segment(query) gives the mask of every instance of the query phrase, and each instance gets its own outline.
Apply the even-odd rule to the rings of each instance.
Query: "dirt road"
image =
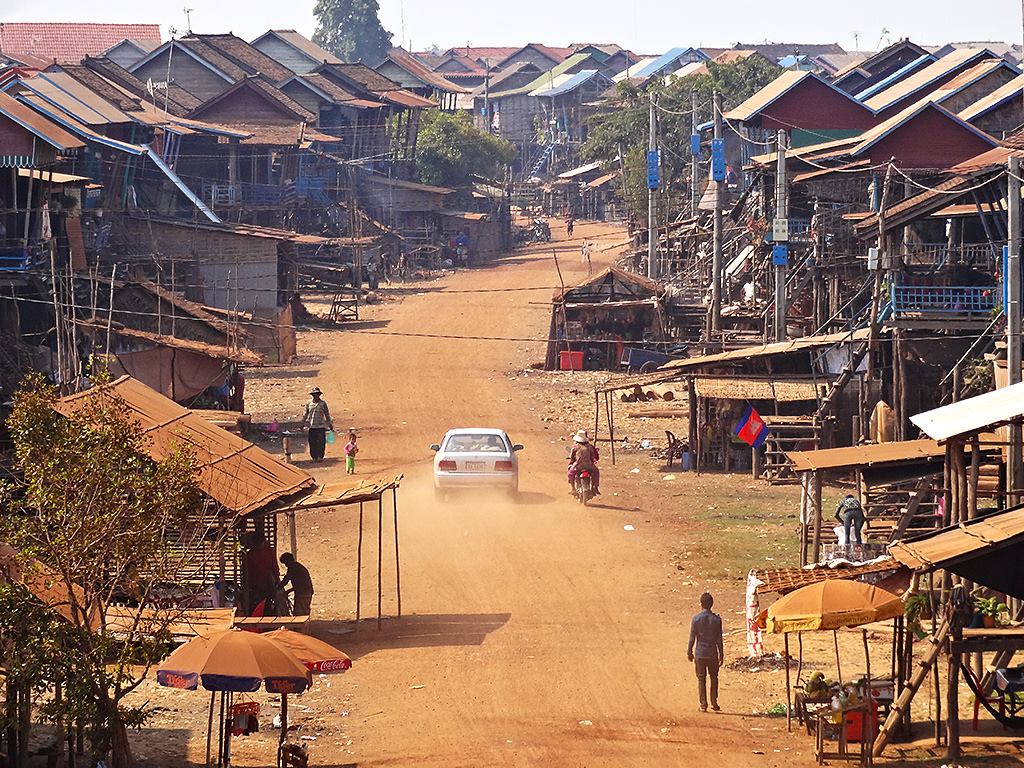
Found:
[[[355,667],[329,689],[323,681],[302,700],[309,708],[304,733],[319,734],[311,746],[312,764],[375,766],[599,766],[710,765],[727,755],[728,766],[788,764],[807,741],[778,743],[778,721],[750,718],[751,706],[744,691],[725,674],[721,716],[697,712],[692,671],[685,658],[686,633],[700,585],[680,591],[668,588],[658,528],[644,525],[659,511],[627,492],[608,467],[601,502],[583,510],[569,497],[564,476],[565,434],[541,418],[511,379],[544,355],[544,343],[443,337],[546,338],[552,289],[559,284],[549,246],[510,256],[490,267],[460,272],[398,303],[353,332],[311,332],[300,339],[306,365],[287,391],[270,376],[249,389],[291,399],[314,382],[324,390],[339,430],[351,424],[361,431],[360,476],[407,474],[400,493],[403,619],[387,619],[381,633],[366,623],[358,634],[337,634],[340,620],[352,619],[355,530],[353,509],[315,513],[300,518],[300,555],[316,580],[313,630],[351,652]],[[521,501],[471,497],[439,506],[429,492],[430,445],[452,426],[502,426],[522,444]],[[596,242],[595,270],[614,253],[600,248],[622,240],[622,232],[600,225],[578,225],[574,242],[555,242],[567,284],[585,277],[579,249],[584,237]],[[363,593],[364,616],[376,610],[376,516],[366,529]],[[306,466],[323,481],[346,478],[338,463]],[[385,565],[384,613],[394,615],[393,576]],[[741,655],[742,634],[728,639],[727,656]],[[240,763],[263,750],[238,743]],[[391,562],[391,525],[384,529],[385,563]]]

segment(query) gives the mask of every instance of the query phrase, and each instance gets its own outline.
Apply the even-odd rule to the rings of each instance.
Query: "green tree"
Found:
[[[95,758],[108,756],[110,768],[129,768],[133,763],[126,728],[143,724],[148,714],[145,706],[131,705],[124,700],[141,683],[150,667],[167,655],[167,626],[181,614],[170,610],[155,615],[143,612],[160,586],[176,582],[187,566],[200,562],[219,541],[217,531],[194,516],[202,503],[195,481],[195,461],[182,447],[160,445],[164,457],[157,462],[147,456],[147,439],[123,401],[101,383],[78,410],[61,415],[55,409],[57,392],[35,376],[17,394],[7,424],[15,449],[16,480],[0,484],[0,503],[7,513],[0,518],[0,535],[18,552],[19,564],[26,573],[45,566],[48,580],[63,599],[49,610],[61,616],[60,649],[65,697],[60,706],[51,705],[51,717],[87,723]],[[140,607],[127,609],[126,624],[108,628],[105,607],[116,602]],[[26,640],[43,659],[54,633]],[[10,602],[15,593],[0,596]]]
[[[318,25],[313,37],[314,42],[347,62],[363,62],[371,66],[376,66],[385,59],[391,46],[392,34],[385,30],[379,19],[379,0],[319,0],[313,9]]]
[[[659,106],[659,143],[662,148],[662,177],[665,188],[686,188],[689,182],[691,119],[691,90],[697,94],[697,125],[712,120],[712,98],[715,91],[721,92],[724,111],[737,106],[777,77],[782,70],[760,57],[752,57],[726,64],[707,63],[708,73],[649,84],[643,91],[626,81],[618,85],[619,109],[592,117],[583,155],[587,160],[600,160],[610,167],[622,157],[626,173],[626,196],[631,210],[646,213],[646,153],[649,125],[649,95],[652,91]]]
[[[515,157],[515,148],[507,141],[479,130],[472,123],[468,115],[463,113],[453,114],[433,110],[424,113],[418,135],[416,160],[419,177],[424,183],[463,189],[471,187],[473,175],[496,181],[503,180],[505,169]]]

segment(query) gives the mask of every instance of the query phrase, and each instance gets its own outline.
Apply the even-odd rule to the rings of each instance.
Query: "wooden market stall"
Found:
[[[644,343],[662,347],[668,339],[663,303],[663,289],[658,283],[643,276],[614,267],[608,267],[581,284],[557,291],[552,301],[552,312],[546,359],[547,370],[618,369],[626,348],[631,343]]]

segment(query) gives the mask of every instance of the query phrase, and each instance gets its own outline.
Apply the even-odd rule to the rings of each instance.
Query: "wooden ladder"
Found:
[[[930,670],[937,660],[950,630],[950,624],[947,616],[937,630],[935,636],[928,639],[931,645],[922,659],[917,662],[917,668],[907,686],[899,695],[884,723],[879,730],[872,748],[872,754],[876,757],[881,755],[893,732],[909,707],[916,693],[924,682]]]

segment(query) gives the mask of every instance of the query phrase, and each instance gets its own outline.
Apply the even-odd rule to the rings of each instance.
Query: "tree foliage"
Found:
[[[363,62],[374,67],[384,60],[391,46],[392,34],[385,29],[379,19],[379,0],[319,0],[313,9],[318,25],[313,37],[314,42],[347,62]]]
[[[32,619],[60,629],[27,637],[17,653],[40,670],[39,679],[49,683],[56,674],[67,695],[51,715],[88,723],[96,756],[109,755],[111,768],[124,768],[132,764],[125,728],[145,722],[145,708],[126,705],[124,699],[167,652],[166,626],[175,618],[169,612],[164,621],[144,619],[141,607],[151,605],[158,589],[174,580],[216,534],[193,521],[200,503],[194,458],[184,449],[165,447],[165,458],[156,462],[146,455],[146,438],[123,401],[101,383],[79,411],[63,416],[54,411],[56,392],[36,376],[17,394],[7,424],[14,444],[17,479],[0,485],[0,502],[8,512],[0,520],[0,534],[18,553],[20,567],[27,573],[46,567],[45,581],[51,582],[63,599],[47,604],[47,617]],[[107,628],[105,607],[117,602],[130,606],[128,626],[115,633]],[[0,594],[0,603],[22,602],[28,616],[40,602],[25,590]],[[47,659],[57,655],[58,669],[46,674]]]
[[[658,117],[659,144],[662,149],[662,176],[664,184],[685,188],[689,177],[691,122],[691,91],[696,93],[697,101],[696,121],[698,125],[713,119],[712,106],[713,92],[721,92],[724,111],[737,106],[777,77],[782,70],[760,57],[751,57],[726,64],[707,63],[708,73],[649,84],[643,92],[625,80],[618,87],[619,109],[592,117],[586,144],[583,148],[584,157],[589,160],[599,160],[610,166],[622,157],[627,177],[625,194],[631,210],[638,211],[645,207],[631,198],[635,195],[646,196],[646,167],[645,154],[648,143],[649,121],[649,99],[652,92],[659,106]]]
[[[477,129],[466,114],[451,114],[433,110],[424,113],[417,141],[417,167],[420,179],[425,183],[461,189],[471,186],[473,175],[499,181],[503,178],[505,169],[515,157],[515,149],[509,142]]]

